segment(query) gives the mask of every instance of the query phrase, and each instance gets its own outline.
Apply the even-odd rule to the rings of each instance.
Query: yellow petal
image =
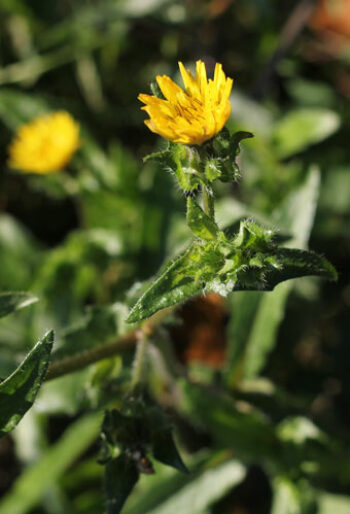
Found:
[[[165,100],[150,95],[140,94],[138,99],[145,104],[142,108],[151,117],[144,123],[154,132],[172,141],[184,144],[200,145],[215,136],[223,127],[229,117],[231,108],[229,99],[233,83],[232,79],[226,77],[220,64],[215,65],[214,79],[207,79],[205,64],[199,60],[196,64],[196,74],[195,79],[191,72],[184,67],[183,63],[179,61],[179,68],[184,83],[185,91],[176,84],[167,76],[157,76],[157,81],[164,96]]]

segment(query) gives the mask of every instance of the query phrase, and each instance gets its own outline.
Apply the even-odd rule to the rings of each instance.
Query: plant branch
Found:
[[[138,340],[137,346],[133,368],[132,378],[130,387],[132,391],[142,382],[144,369],[144,361],[146,353],[148,340],[149,340],[149,336],[141,331]]]
[[[134,346],[137,340],[137,331],[133,331],[126,335],[117,339],[113,342],[98,346],[95,348],[84,351],[72,356],[58,361],[51,364],[48,369],[45,380],[48,381],[82,369],[93,363],[113,356],[130,347]]]
[[[144,322],[141,327],[119,338],[114,341],[79,353],[71,357],[66,358],[51,364],[48,369],[45,380],[48,381],[82,369],[89,365],[99,361],[113,356],[133,346],[142,338],[149,339],[164,318],[169,313],[170,309],[163,309]]]

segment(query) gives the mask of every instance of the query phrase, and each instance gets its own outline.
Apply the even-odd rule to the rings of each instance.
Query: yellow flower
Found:
[[[137,97],[146,105],[142,107],[151,117],[144,122],[150,130],[173,142],[192,145],[200,145],[215,136],[224,126],[230,114],[231,108],[229,98],[234,80],[226,77],[222,69],[222,65],[217,63],[215,67],[214,79],[207,80],[205,64],[199,60],[196,64],[196,78],[179,61],[179,66],[185,88],[185,92],[167,76],[157,76],[156,80],[166,100],[142,93]]]
[[[68,112],[62,111],[58,111],[37,118],[30,122],[19,127],[18,131],[9,148],[9,166],[20,170],[24,172],[43,174],[47,174],[62,169],[70,160],[72,156],[79,146],[79,125]]]

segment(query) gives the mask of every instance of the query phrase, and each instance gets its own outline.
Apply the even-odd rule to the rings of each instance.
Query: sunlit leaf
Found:
[[[333,111],[320,108],[316,109],[304,108],[292,111],[285,116],[281,121],[276,124],[273,132],[273,136],[276,146],[276,150],[279,157],[284,158],[288,157],[303,150],[311,144],[319,143],[337,131],[340,125],[340,117]]]
[[[337,274],[333,267],[326,259],[311,252],[301,250],[278,247],[273,241],[273,232],[263,228],[250,221],[243,221],[240,226],[239,233],[229,242],[222,233],[216,240],[206,242],[195,241],[185,253],[170,263],[135,304],[127,320],[129,322],[136,322],[148,317],[161,309],[174,305],[202,292],[208,292],[213,291],[224,296],[230,292],[246,290],[271,291],[279,283],[290,279],[310,275],[314,275],[336,280]]]
[[[92,443],[98,435],[101,422],[101,415],[98,413],[94,413],[83,416],[69,427],[58,441],[45,451],[45,455],[36,463],[28,467],[0,503],[0,514],[24,514],[31,511],[42,499],[46,492],[65,472],[74,462]]]
[[[350,496],[341,495],[319,492],[319,509],[318,514],[348,514],[350,511]]]
[[[14,429],[23,416],[32,405],[35,399],[42,382],[45,377],[53,342],[53,332],[50,331],[38,342],[17,369],[7,379],[0,383],[0,437]]]
[[[205,470],[200,476],[178,491],[158,507],[149,511],[144,514],[203,514],[208,507],[225,495],[229,491],[243,481],[246,473],[246,468],[240,463],[234,460],[230,460],[212,469]]]

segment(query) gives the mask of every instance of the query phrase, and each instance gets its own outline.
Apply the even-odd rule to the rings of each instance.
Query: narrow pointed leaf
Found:
[[[32,405],[35,399],[39,389],[45,377],[48,365],[54,337],[51,330],[37,343],[17,369],[5,380],[0,385],[0,437],[14,429],[23,416]]]
[[[186,260],[191,248],[171,263],[165,270],[146,291],[136,303],[126,321],[132,323],[142,320],[150,316],[159,310],[173,305],[182,301],[201,292],[201,284],[193,281],[192,277],[186,274]]]
[[[218,234],[219,229],[215,221],[210,218],[199,206],[193,198],[189,197],[187,199],[187,224],[194,234],[202,239],[207,240],[211,240],[216,238]]]
[[[136,468],[135,463],[128,458],[124,453],[117,458],[107,463],[105,470],[105,483],[106,505],[107,514],[119,514],[125,502],[139,478],[139,474]]]
[[[95,412],[82,416],[68,427],[57,442],[47,448],[39,460],[25,468],[0,503],[0,514],[25,514],[30,512],[34,512],[47,493],[53,485],[58,483],[62,477],[78,458],[82,455],[98,436],[101,423],[101,416],[100,412]]]
[[[283,281],[306,276],[317,276],[332,280],[337,280],[337,273],[334,267],[323,257],[311,251],[307,251],[297,249],[281,248],[273,255],[280,264],[281,269],[279,269],[272,267],[266,270],[265,279],[265,286],[261,289],[268,291],[273,290],[276,285]]]
[[[153,454],[156,459],[164,464],[171,466],[184,473],[188,473],[188,469],[183,462],[175,444],[172,433],[171,428],[154,433],[153,441]]]

